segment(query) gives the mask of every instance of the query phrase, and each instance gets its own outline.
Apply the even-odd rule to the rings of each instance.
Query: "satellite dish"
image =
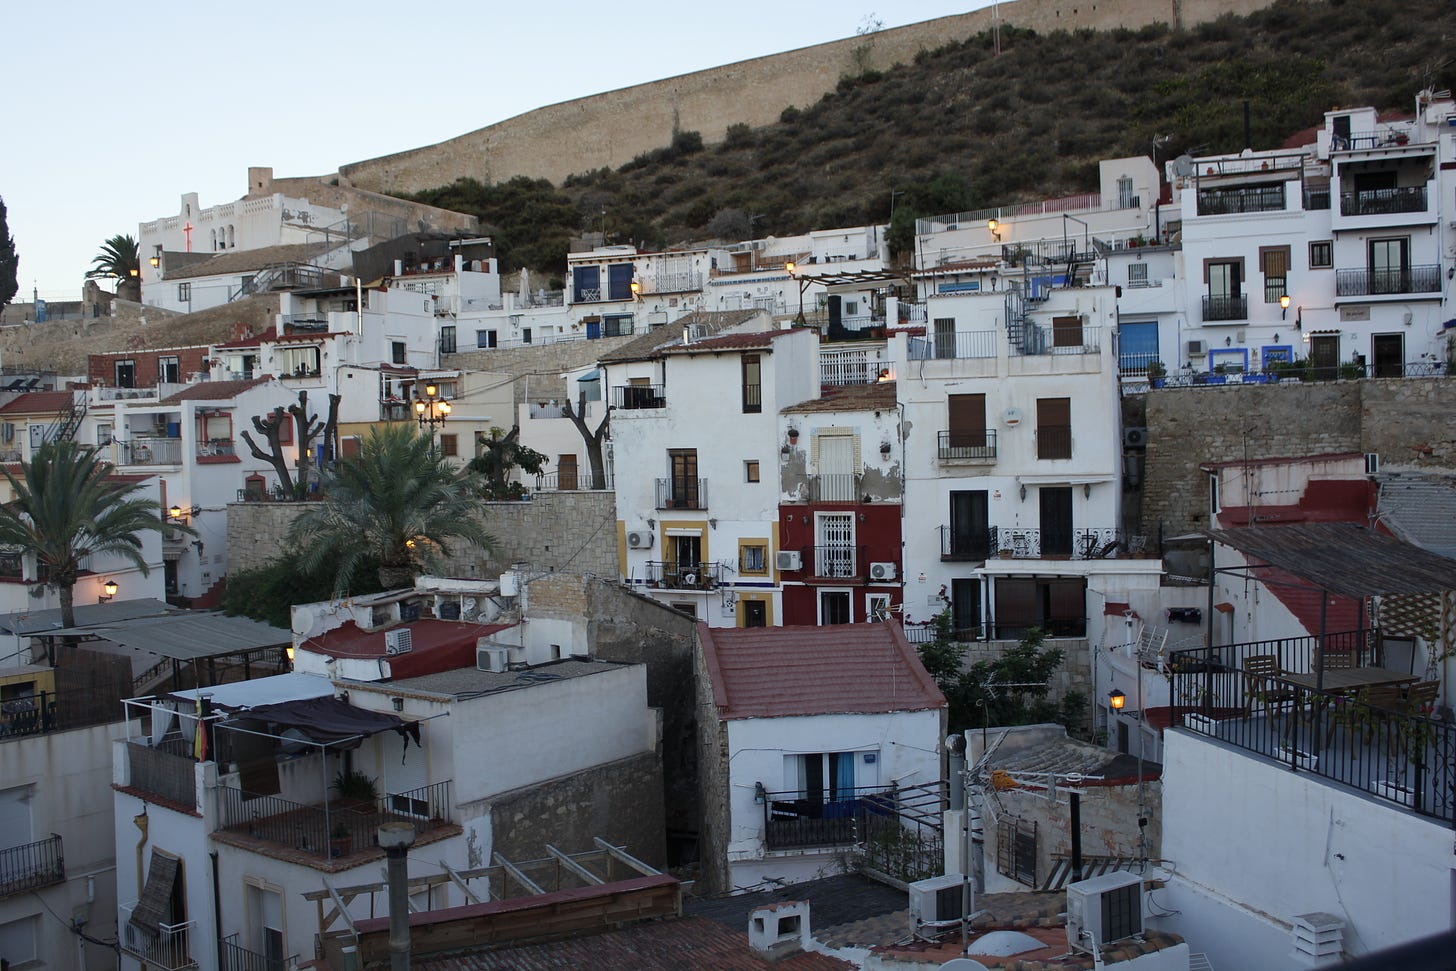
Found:
[[[1177,157],[1173,160],[1171,165],[1174,176],[1180,178],[1185,178],[1190,176],[1195,173],[1196,166],[1192,157],[1186,153]]]
[[[1011,407],[1006,409],[1003,415],[1003,420],[1006,425],[1013,427],[1020,424],[1023,419],[1023,415],[1020,409],[1015,407]]]
[[[939,966],[941,971],[989,971],[986,965],[972,959],[963,957],[953,959]]]

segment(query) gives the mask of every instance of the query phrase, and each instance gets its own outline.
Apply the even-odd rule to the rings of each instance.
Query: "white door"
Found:
[[[429,782],[426,755],[426,750],[410,740],[392,734],[387,737],[379,735],[385,752],[385,786],[391,811],[398,813],[423,817],[429,817],[429,802],[425,788]]]

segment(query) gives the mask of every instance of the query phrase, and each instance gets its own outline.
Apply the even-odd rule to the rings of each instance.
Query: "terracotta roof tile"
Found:
[[[309,244],[282,244],[249,250],[223,252],[207,260],[166,273],[165,281],[245,272],[262,268],[270,264],[306,261],[310,255]]]
[[[213,345],[214,349],[250,348],[256,347],[265,342],[270,342],[277,339],[276,327],[269,327],[266,331],[254,336],[237,339]]]
[[[247,390],[269,381],[268,376],[249,380],[217,381],[200,382],[189,386],[161,400],[160,405],[190,400],[222,400],[231,398]]]
[[[681,342],[683,328],[692,325],[702,326],[711,334],[721,333],[752,320],[763,312],[755,309],[734,311],[698,311],[684,316],[670,324],[655,328],[600,357],[601,363],[619,363],[653,358],[665,348]]]
[[[69,391],[42,391],[23,394],[0,407],[0,414],[55,414],[69,410],[73,402],[73,393]]]
[[[699,340],[687,345],[674,345],[662,349],[663,354],[687,354],[716,352],[736,350],[771,349],[774,340],[792,332],[788,330],[776,330],[733,334]]]
[[[699,638],[712,684],[715,704],[723,718],[779,717],[839,713],[877,713],[942,708],[946,702],[896,622],[832,626],[713,629],[698,623]]]
[[[782,413],[817,413],[880,410],[890,410],[896,407],[896,383],[891,381],[865,385],[856,385],[826,389],[820,398],[812,399],[783,408]]]

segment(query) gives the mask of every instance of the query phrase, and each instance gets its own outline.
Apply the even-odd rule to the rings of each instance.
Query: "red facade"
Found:
[[[159,384],[163,361],[175,362],[175,377],[169,376],[166,380],[185,384],[190,375],[203,371],[209,352],[207,345],[156,350],[141,349],[88,355],[88,380],[94,387],[123,387],[152,388]]]
[[[858,623],[868,620],[872,596],[877,604],[884,598],[886,609],[901,605],[904,584],[901,534],[902,520],[900,504],[828,503],[781,504],[779,511],[779,550],[799,556],[800,569],[779,571],[783,586],[783,625],[812,626],[824,622],[840,622],[836,613],[847,603],[849,622]],[[826,533],[825,517],[836,517],[841,529],[847,515],[851,533],[847,542],[832,530]],[[893,564],[892,576],[878,580],[872,575],[877,565]]]

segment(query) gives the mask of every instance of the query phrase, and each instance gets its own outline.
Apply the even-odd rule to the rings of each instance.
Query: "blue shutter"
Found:
[[[1120,365],[1123,370],[1137,370],[1145,368],[1152,361],[1159,359],[1158,336],[1158,324],[1154,321],[1122,322],[1119,326],[1119,351]]]
[[[608,266],[608,291],[607,300],[626,300],[631,298],[631,292],[630,285],[632,281],[634,268],[632,264],[616,264]]]
[[[573,274],[574,291],[573,302],[596,302],[602,299],[600,291],[600,274],[599,267],[591,266],[589,267],[578,267],[574,269]]]

